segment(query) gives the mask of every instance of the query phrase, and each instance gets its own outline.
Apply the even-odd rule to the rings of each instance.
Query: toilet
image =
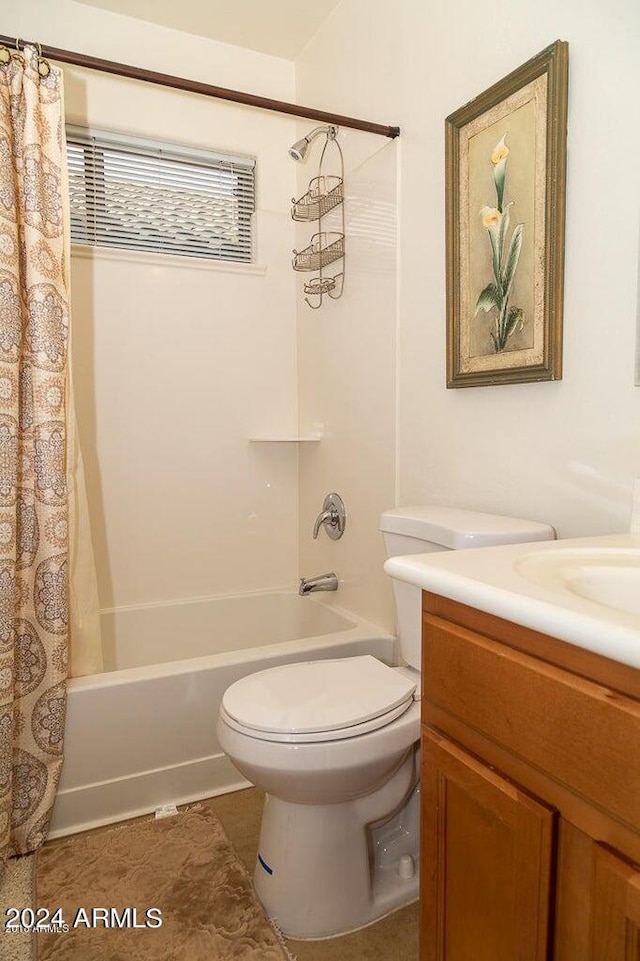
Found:
[[[401,664],[391,668],[369,655],[282,665],[247,676],[230,686],[224,694],[218,720],[218,740],[241,774],[266,791],[254,884],[267,913],[288,937],[303,939],[328,938],[363,927],[418,897],[420,729],[421,600],[419,588],[393,580]],[[415,507],[385,511],[380,524],[388,557],[400,555],[553,539],[554,529],[539,523],[443,507]]]

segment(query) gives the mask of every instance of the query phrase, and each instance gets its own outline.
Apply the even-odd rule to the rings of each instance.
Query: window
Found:
[[[255,207],[255,160],[130,138],[123,135],[67,126],[67,146],[71,215],[71,240],[75,243],[123,248],[227,261],[252,262],[252,217]]]

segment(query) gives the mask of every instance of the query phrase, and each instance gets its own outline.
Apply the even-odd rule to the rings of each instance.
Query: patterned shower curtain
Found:
[[[7,63],[0,63],[0,867],[6,857],[35,850],[45,837],[61,769],[65,715],[68,642],[68,514],[66,474],[67,408],[66,386],[69,324],[68,265],[65,261],[64,134],[61,73],[53,68],[46,78],[39,77],[36,52],[28,47],[20,57],[14,53]]]

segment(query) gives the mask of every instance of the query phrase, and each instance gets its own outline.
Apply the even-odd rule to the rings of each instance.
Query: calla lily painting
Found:
[[[446,252],[447,274],[447,387],[494,385],[560,379],[562,375],[562,330],[568,69],[568,44],[560,39],[446,118]]]
[[[485,205],[480,209],[479,214],[488,236],[493,274],[493,279],[480,293],[476,302],[475,315],[480,311],[487,313],[494,312],[495,325],[490,334],[496,354],[504,350],[510,337],[518,330],[523,330],[525,320],[524,309],[510,303],[512,287],[522,247],[524,224],[518,222],[510,232],[510,209],[514,202],[505,203],[506,166],[510,151],[506,143],[506,133],[496,145],[490,156],[496,193],[496,207]]]

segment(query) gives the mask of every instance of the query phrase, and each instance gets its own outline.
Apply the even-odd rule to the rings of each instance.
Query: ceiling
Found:
[[[155,0],[75,0],[86,5],[147,21],[152,23],[291,60],[295,59],[305,45],[340,0],[242,0],[238,2],[231,0]]]

